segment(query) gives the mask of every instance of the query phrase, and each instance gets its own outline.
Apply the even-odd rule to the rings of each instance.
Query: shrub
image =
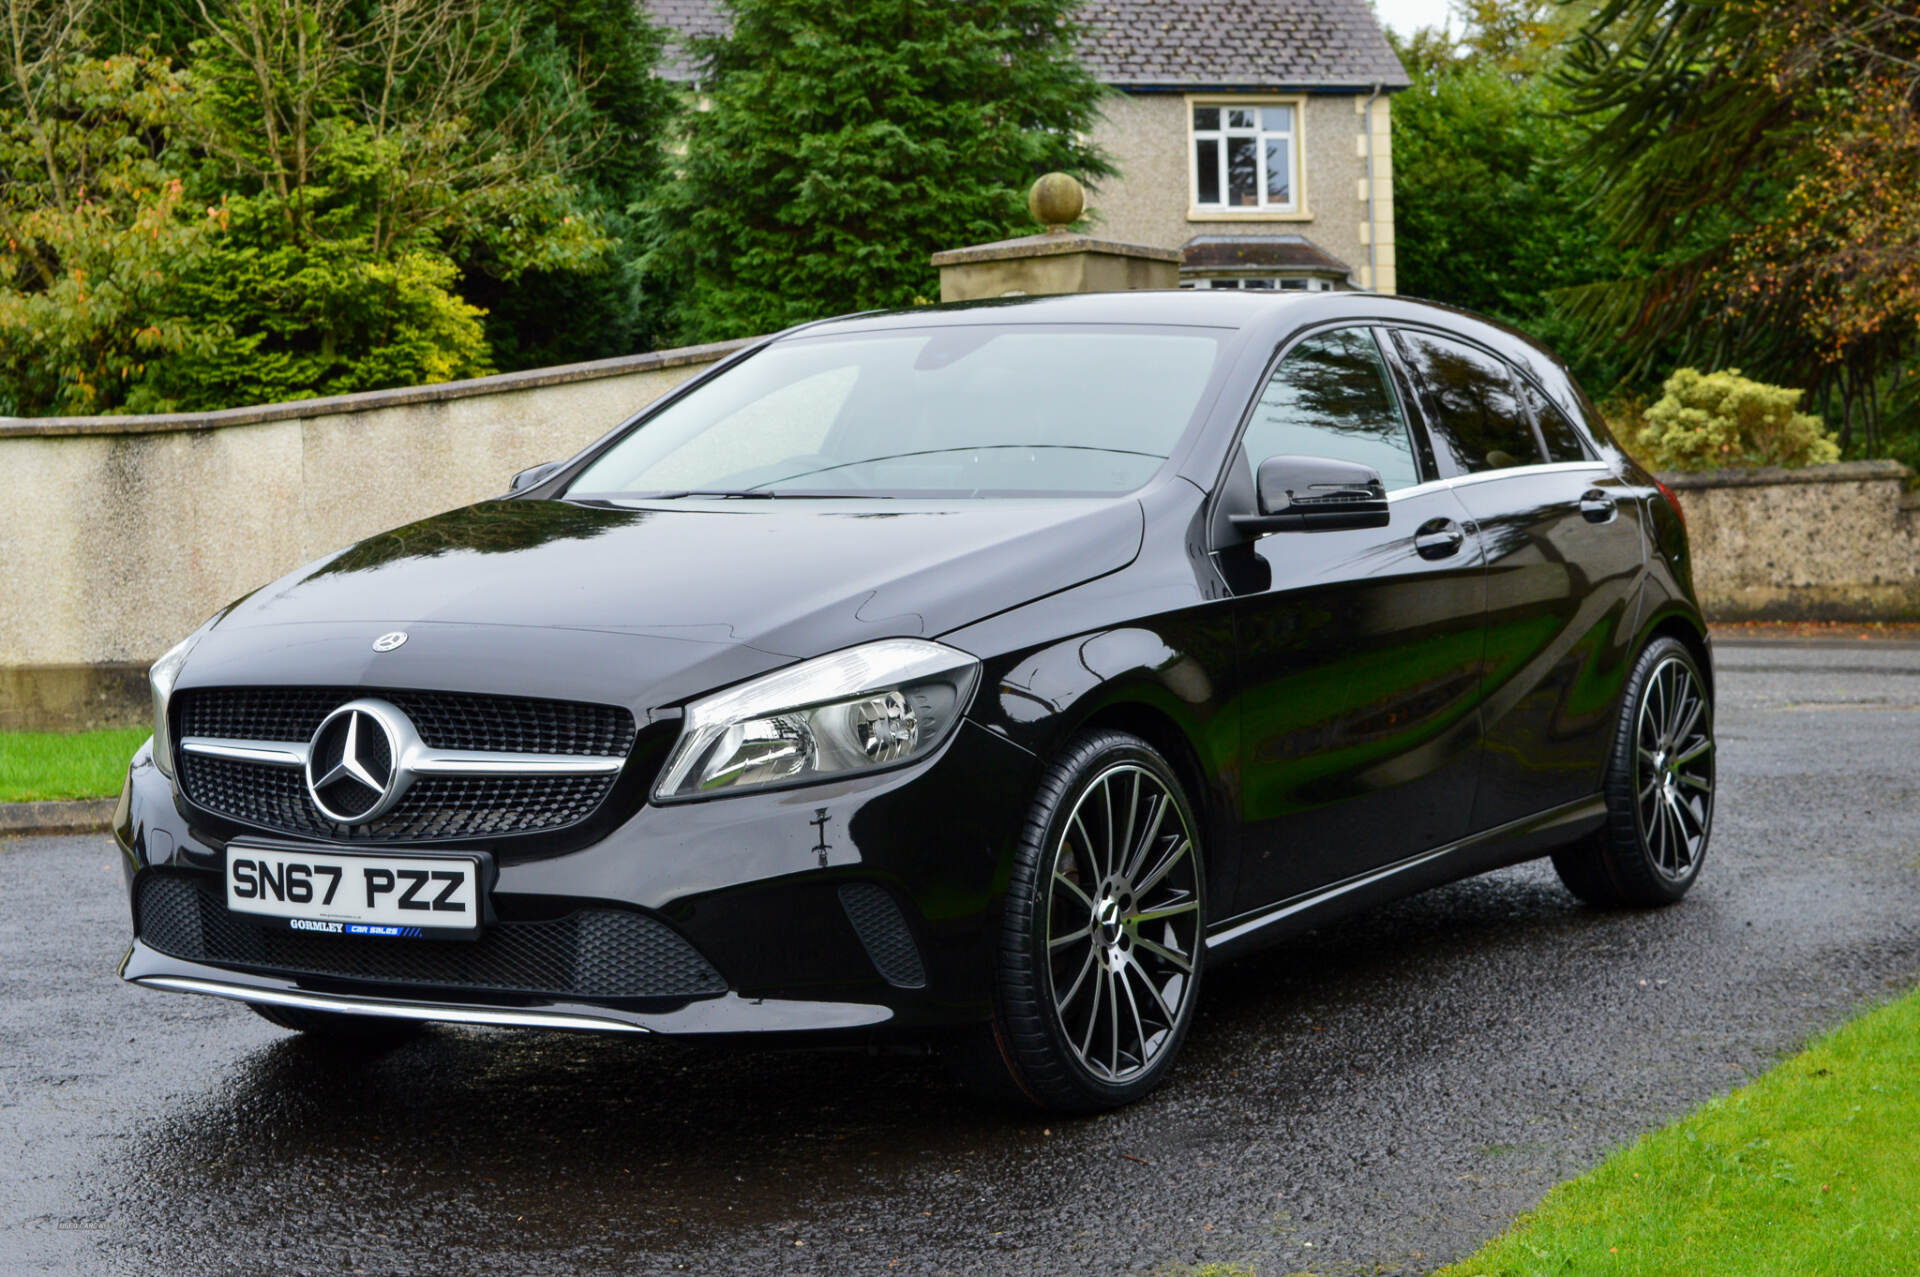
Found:
[[[166,142],[189,91],[183,75],[163,60],[129,54],[100,59],[54,49],[41,69],[0,86],[0,415],[165,410],[172,406],[142,389],[149,362],[207,347],[213,339],[200,325],[165,310],[178,273],[196,258],[207,233],[206,218],[196,216]]]
[[[1769,385],[1743,377],[1737,368],[1707,374],[1691,368],[1680,368],[1664,384],[1662,397],[1646,410],[1637,444],[1647,463],[1661,469],[1698,470],[1725,467],[1772,466],[1795,467],[1837,462],[1840,448],[1817,417],[1797,410],[1804,391]]]
[[[209,237],[206,250],[176,281],[179,312],[199,316],[225,336],[208,348],[152,359],[146,386],[182,411],[200,411],[474,377],[493,371],[478,310],[454,293],[456,265],[429,247],[394,253],[384,262],[361,241],[315,242],[302,248],[275,241],[271,222],[254,199],[231,200],[228,224]]]
[[[1596,405],[1614,441],[1638,463],[1649,468],[1656,468],[1649,459],[1642,437],[1647,428],[1646,413],[1649,402],[1645,396],[1621,390],[1617,390]]]

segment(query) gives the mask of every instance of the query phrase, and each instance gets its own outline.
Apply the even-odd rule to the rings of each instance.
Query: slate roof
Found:
[[[1365,0],[1087,0],[1079,17],[1086,32],[1081,55],[1104,82],[1121,87],[1234,88],[1406,87],[1408,79]]]
[[[1086,32],[1080,52],[1094,73],[1107,84],[1134,89],[1274,89],[1406,87],[1409,82],[1366,0],[1086,0],[1079,17]],[[691,35],[724,34],[730,25],[720,0],[639,0],[655,21],[674,32]],[[670,79],[691,80],[695,70],[683,55],[671,51],[661,71]]]

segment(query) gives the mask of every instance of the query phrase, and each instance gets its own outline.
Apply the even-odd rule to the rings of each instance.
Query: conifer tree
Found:
[[[678,339],[692,342],[753,334],[830,314],[937,298],[937,279],[927,260],[935,251],[1026,233],[1025,191],[1034,178],[1052,169],[1093,180],[1114,170],[1086,139],[1105,91],[1074,55],[1076,0],[731,0],[732,35],[692,42],[703,69],[678,174],[654,209],[661,241],[649,258],[649,276],[675,296]]]

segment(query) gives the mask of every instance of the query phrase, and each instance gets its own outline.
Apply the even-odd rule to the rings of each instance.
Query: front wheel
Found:
[[[1077,737],[1047,770],[1017,851],[996,961],[994,1025],[954,1054],[957,1071],[977,1089],[1064,1111],[1093,1111],[1131,1103],[1163,1082],[1190,1027],[1204,960],[1205,890],[1202,850],[1190,804],[1172,767],[1145,741],[1125,733],[1101,730]]]
[[[1708,847],[1714,807],[1715,761],[1712,708],[1700,668],[1686,645],[1665,636],[1648,645],[1634,665],[1607,769],[1604,791],[1608,820],[1591,840],[1554,854],[1554,864],[1565,885],[1583,901],[1600,906],[1657,906],[1679,901],[1696,880]]]

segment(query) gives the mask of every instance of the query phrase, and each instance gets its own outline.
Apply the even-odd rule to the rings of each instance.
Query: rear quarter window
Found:
[[[1538,388],[1523,380],[1521,384],[1521,394],[1536,422],[1550,462],[1575,462],[1589,459],[1589,455],[1577,429],[1569,418]]]

